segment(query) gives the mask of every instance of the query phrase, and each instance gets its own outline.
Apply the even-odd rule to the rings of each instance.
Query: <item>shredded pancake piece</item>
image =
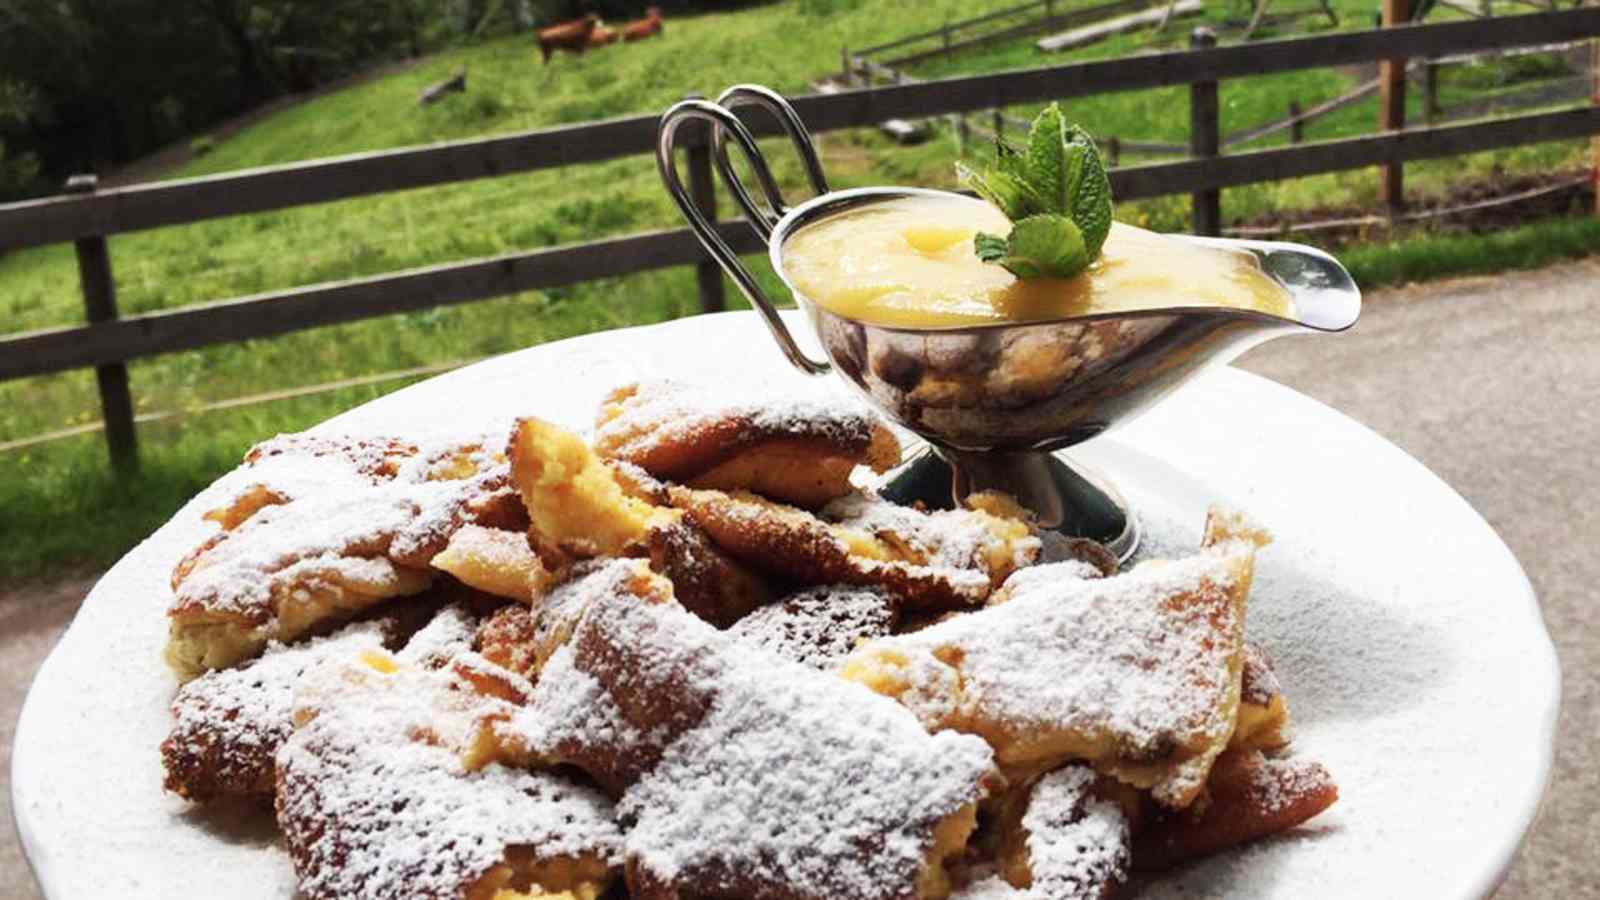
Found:
[[[547,590],[554,577],[530,547],[525,533],[469,524],[463,526],[450,537],[447,546],[430,560],[432,567],[451,575],[466,585],[493,595],[528,603]]]
[[[1068,766],[1040,778],[1001,813],[998,874],[957,894],[963,900],[979,897],[1010,898],[1017,900],[1103,900],[1114,895],[1127,878],[1131,862],[1131,840],[1129,822],[1118,802],[1101,797],[1094,770],[1081,766]]]
[[[1084,579],[1079,564],[1063,578],[1051,579],[1052,564],[1015,575],[1005,603],[937,623],[917,632],[872,641],[851,655],[840,674],[902,701],[932,730],[947,728],[983,736],[994,748],[1003,770],[1014,776],[1051,770],[1078,759],[1137,787],[1150,789],[1164,805],[1180,809],[1193,801],[1234,728],[1240,687],[1244,617],[1256,546],[1253,535],[1219,542],[1186,559],[1148,562],[1113,578]]]
[[[727,553],[744,564],[775,577],[804,585],[840,583],[879,587],[895,595],[906,608],[929,610],[965,609],[981,604],[992,589],[989,574],[977,566],[924,565],[901,558],[894,546],[861,529],[831,524],[804,510],[773,502],[747,492],[728,493],[675,487],[670,490],[671,503]]]
[[[1327,770],[1317,762],[1292,758],[1274,759],[1254,750],[1230,750],[1218,758],[1206,785],[1207,802],[1183,811],[1156,810],[1137,835],[1134,852],[1135,867],[1143,871],[1159,870],[1295,827],[1326,810],[1337,800],[1338,790]]]
[[[866,641],[893,633],[898,617],[893,598],[879,589],[847,585],[826,585],[803,590],[779,601],[756,610],[737,622],[728,632],[733,637],[761,646],[783,658],[825,671],[835,669],[855,647]]]
[[[618,387],[603,402],[596,421],[595,448],[603,456],[637,465],[657,478],[702,488],[745,490],[812,509],[850,491],[850,473],[860,464],[882,473],[900,461],[899,441],[881,420],[861,406],[830,397],[825,400],[773,397],[768,393],[740,397],[726,385],[703,387],[668,381],[650,381]]]
[[[984,572],[996,588],[1014,572],[1036,562],[1042,544],[1024,518],[999,515],[978,508],[924,511],[890,502],[874,494],[854,492],[830,503],[820,515],[836,527],[866,533],[887,546],[896,559],[916,565],[946,569],[974,569]],[[983,506],[984,495],[979,495],[979,507]]]
[[[271,641],[290,642],[390,599],[419,592],[433,581],[427,565],[460,526],[486,516],[500,519],[510,468],[475,442],[443,444],[424,450],[396,440],[368,440],[289,436],[265,443],[252,451],[238,477],[241,487],[210,514],[222,527],[174,568],[167,660],[185,681],[205,670],[226,667],[255,656]]]
[[[903,709],[853,685],[755,648],[711,627],[670,601],[643,602],[619,592],[589,602],[567,645],[550,658],[529,705],[509,724],[536,750],[587,769],[598,780],[621,789],[618,813],[630,826],[625,838],[627,876],[633,896],[807,900],[944,897],[950,889],[943,862],[961,851],[975,823],[976,806],[994,780],[991,752],[980,740],[951,733],[930,735]]]
[[[373,654],[330,671],[298,699],[294,718],[301,724],[278,754],[277,817],[296,870],[301,894],[308,898],[488,898],[503,890],[534,896],[595,897],[605,889],[619,855],[620,837],[610,802],[598,792],[554,773],[527,771],[480,758],[487,723],[510,715],[511,704],[481,693],[458,665],[437,671],[410,668],[391,657]]]
[[[404,645],[398,656],[419,666],[438,668],[469,648],[477,617],[459,603],[440,608],[426,597],[411,601],[380,618],[356,622],[331,635],[292,645],[273,644],[258,658],[240,667],[209,672],[181,686],[172,703],[173,728],[161,746],[167,789],[193,802],[207,802],[221,795],[270,799],[273,791],[274,754],[293,729],[291,718],[294,691],[303,674],[331,660],[353,658],[363,651],[379,651]]]
[[[1265,649],[1247,640],[1244,648],[1238,720],[1229,744],[1230,749],[1278,750],[1288,745],[1290,717],[1287,702]]]

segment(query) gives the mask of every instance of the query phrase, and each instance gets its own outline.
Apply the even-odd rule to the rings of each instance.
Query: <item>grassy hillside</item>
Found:
[[[1007,4],[925,0],[848,4],[812,0],[668,21],[665,38],[541,64],[530,37],[519,37],[438,54],[406,69],[282,111],[218,143],[213,151],[170,174],[176,177],[660,110],[690,91],[712,94],[737,81],[759,81],[793,93],[838,65],[840,48],[880,42]],[[249,293],[672,225],[680,221],[647,158],[635,158],[118,236],[110,240],[122,310],[129,313],[171,308]],[[693,280],[687,271],[669,271],[306,332],[281,338],[138,361],[129,368],[140,412],[184,410],[239,396],[496,353],[593,330],[661,320],[695,312]],[[111,559],[259,438],[311,424],[403,381],[141,427],[146,477],[136,488],[119,487],[104,473],[102,440],[90,435],[0,455],[0,531],[34,537],[0,543],[0,578],[36,572],[64,561]],[[0,256],[0,322],[10,331],[77,323],[82,315],[71,247],[55,246]],[[916,148],[899,148],[870,129],[825,138],[824,159],[837,186],[900,181],[948,185],[957,148],[946,133]],[[0,442],[98,419],[93,374],[79,372],[0,384]],[[1071,113],[1101,135],[1182,142],[1187,136],[1187,103],[1181,88],[1108,95],[1071,102]],[[1223,84],[1224,132],[1245,128],[1283,115],[1291,98],[1309,106],[1359,82],[1359,73],[1313,71]],[[1268,209],[1367,203],[1375,190],[1370,172],[1354,172],[1225,192],[1225,215],[1246,218]],[[1553,145],[1408,169],[1417,195],[1440,191],[1462,171],[1553,168],[1583,151],[1576,145]],[[1360,275],[1389,279],[1448,272],[1476,251],[1456,246],[1443,256],[1413,242],[1403,251],[1381,248],[1354,255]],[[1073,58],[1040,56],[1024,42],[919,68],[919,76],[985,71]],[[1165,198],[1121,207],[1120,217],[1167,230],[1187,227],[1187,198]],[[1078,58],[1111,55],[1182,41],[1194,19],[1164,35],[1127,35],[1078,54]],[[1363,104],[1313,125],[1311,139],[1370,130],[1375,108]],[[469,91],[419,110],[417,92],[465,65]],[[1445,104],[1481,88],[1482,71],[1447,79]],[[1346,26],[1369,22],[1369,4],[1343,0]],[[1568,228],[1559,247],[1592,246],[1593,232]],[[778,174],[793,184],[799,172],[784,159]],[[1516,246],[1542,245],[1535,231]],[[1221,21],[1230,11],[1220,3],[1210,17]]]

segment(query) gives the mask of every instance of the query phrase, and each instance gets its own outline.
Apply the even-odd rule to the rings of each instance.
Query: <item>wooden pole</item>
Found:
[[[1108,168],[1114,168],[1118,167],[1120,163],[1121,145],[1119,138],[1113,136],[1107,140],[1107,148]]]
[[[687,160],[690,194],[695,205],[714,226],[718,220],[717,205],[709,123],[697,122],[691,123],[695,130],[689,135],[694,139],[688,143]],[[726,309],[726,303],[723,276],[720,266],[712,259],[704,258],[695,265],[698,291],[702,313],[720,312]],[[701,95],[691,93],[686,99],[702,99]]]
[[[1379,61],[1380,99],[1380,117],[1378,125],[1380,130],[1395,131],[1403,129],[1405,124],[1406,88],[1406,59],[1392,58]],[[1380,166],[1379,200],[1392,212],[1404,207],[1402,165],[1395,163]],[[1409,0],[1382,0],[1383,27],[1394,27],[1406,24],[1409,16]]]
[[[1300,118],[1302,114],[1302,109],[1298,100],[1291,100],[1288,109],[1289,116],[1291,120],[1290,131],[1290,144],[1301,144],[1304,139],[1304,120]]]
[[[1600,216],[1600,133],[1591,138],[1592,168],[1592,184],[1594,191],[1596,216]],[[1600,106],[1600,38],[1591,42],[1592,72],[1594,81],[1591,101],[1593,105]]]
[[[1218,156],[1220,149],[1220,135],[1218,85],[1214,80],[1190,84],[1191,123],[1190,148],[1192,157],[1200,159]],[[1220,190],[1214,188],[1192,192],[1192,230],[1197,235],[1221,236]],[[1211,29],[1203,26],[1194,29],[1191,35],[1191,48],[1203,49],[1215,47],[1216,35]]]
[[[1424,110],[1425,122],[1431,125],[1441,111],[1438,94],[1438,81],[1439,67],[1435,60],[1429,59],[1424,62],[1423,72],[1424,78]]]
[[[123,362],[97,365],[96,372],[109,455],[119,474],[130,475],[138,469],[137,439],[127,369]],[[107,241],[103,234],[78,239],[74,241],[87,322],[91,324],[116,320],[118,316],[113,275]],[[66,183],[67,193],[94,193],[97,189],[97,175],[73,175]]]
[[[841,51],[842,65],[842,76],[844,85],[848,88],[853,86],[854,82],[854,75],[851,57],[848,47],[843,47]]]
[[[992,110],[992,129],[997,143],[1003,139],[1004,129],[1004,115],[1001,109],[997,107]]]

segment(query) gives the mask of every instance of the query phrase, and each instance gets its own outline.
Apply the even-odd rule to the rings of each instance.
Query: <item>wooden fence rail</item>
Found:
[[[70,241],[79,243],[89,324],[0,337],[0,381],[85,367],[100,369],[108,435],[125,435],[110,446],[122,462],[133,457],[131,406],[118,397],[117,371],[130,359],[281,334],[308,328],[674,266],[698,265],[705,305],[716,306],[723,285],[687,229],[653,232],[278,291],[157,313],[116,317],[110,255],[95,256],[108,235],[369,195],[643,154],[654,151],[656,116],[635,116],[507,136],[350,156],[0,205],[0,250]],[[1398,58],[1419,58],[1600,37],[1600,7],[1479,21],[1397,26],[1377,30],[1176,51],[797,97],[795,108],[815,131],[867,126],[892,118],[923,118],[1048,100],[1174,85],[1193,85],[1196,159],[1118,168],[1111,173],[1114,192],[1123,199],[1192,192],[1196,200],[1196,229],[1214,234],[1220,226],[1212,207],[1218,190],[1244,184],[1447,156],[1544,141],[1600,135],[1600,105],[1482,122],[1397,131],[1241,153],[1221,153],[1216,131],[1215,84],[1222,79]],[[698,205],[715,209],[703,133],[688,142],[691,182]],[[755,237],[740,222],[718,226],[741,253],[759,249]],[[776,134],[776,124],[757,116],[750,121],[757,133]]]

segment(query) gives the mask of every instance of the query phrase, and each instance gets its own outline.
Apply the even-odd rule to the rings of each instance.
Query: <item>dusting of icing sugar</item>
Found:
[[[839,444],[866,446],[880,420],[863,405],[827,390],[806,390],[806,385],[785,385],[783,394],[775,394],[770,384],[748,385],[724,382],[710,387],[663,380],[641,381],[629,397],[604,409],[616,414],[595,426],[595,446],[604,455],[637,463],[654,472],[652,461],[663,450],[693,445],[717,431],[719,440],[738,443],[740,439],[758,440],[776,437],[816,438]]]
[[[1281,685],[1272,666],[1270,658],[1264,649],[1253,641],[1246,641],[1244,647],[1241,687],[1241,701],[1252,705],[1265,706],[1282,693]]]
[[[718,897],[855,898],[866,900],[911,896],[932,847],[934,825],[983,796],[993,756],[982,740],[949,732],[929,736],[914,717],[888,699],[731,638],[677,606],[613,596],[598,599],[586,610],[569,644],[556,653],[538,684],[524,720],[561,716],[571,697],[582,695],[585,708],[610,710],[599,723],[594,715],[578,728],[559,722],[544,728],[582,742],[598,742],[607,756],[631,749],[617,739],[658,742],[635,782],[623,785],[618,814],[630,827],[624,840],[631,867],[646,886]]]
[[[295,863],[301,893],[310,898],[457,898],[506,857],[509,848],[524,848],[537,860],[590,855],[615,863],[620,841],[610,802],[601,794],[555,774],[520,770],[493,763],[472,772],[463,768],[460,752],[486,717],[510,714],[508,704],[472,694],[469,686],[447,671],[408,669],[385,675],[347,670],[319,680],[319,690],[298,696],[296,718],[315,713],[279,750],[278,820]]]
[[[993,520],[988,514],[966,509],[924,511],[894,503],[867,492],[855,492],[830,502],[822,511],[822,517],[836,524],[861,530],[905,545],[931,567],[967,569],[987,567],[986,549],[999,541],[987,525]],[[1013,566],[1026,566],[1037,558],[1041,544],[1036,536],[1010,540]]]
[[[847,585],[829,585],[808,589],[758,609],[738,621],[727,631],[731,636],[763,647],[781,657],[821,670],[834,669],[860,642],[891,634],[897,618],[893,598],[885,592],[872,588]]]
[[[455,603],[440,609],[429,621],[410,638],[396,655],[403,663],[430,669],[441,668],[454,659],[472,650],[479,625],[478,618],[464,604]]]
[[[943,726],[951,715],[1023,735],[1037,731],[1114,736],[1120,753],[1159,755],[1169,751],[1174,741],[1222,740],[1232,725],[1217,713],[1231,687],[1230,656],[1237,651],[1243,611],[1225,602],[1171,603],[1172,598],[1195,594],[1224,601],[1236,560],[1229,554],[1247,549],[1229,546],[1170,562],[1146,565],[1112,578],[1084,580],[1077,577],[1047,578],[1051,565],[1034,568],[1002,604],[948,619],[919,631],[865,644],[856,654],[894,653],[907,658],[915,711],[931,726]],[[946,663],[954,649],[957,665]]]
[[[304,671],[329,659],[351,657],[363,649],[381,649],[385,642],[386,622],[368,621],[351,625],[333,634],[290,646],[272,642],[259,658],[239,668],[212,671],[181,686],[171,705],[174,721],[170,735],[162,745],[167,788],[194,800],[203,801],[217,795],[271,795],[274,753],[293,730],[291,715],[295,684]]]
[[[1250,768],[1248,789],[1260,812],[1270,816],[1280,813],[1310,797],[1328,790],[1333,786],[1333,780],[1327,769],[1318,762],[1309,759],[1263,757],[1261,765]]]
[[[1023,820],[1033,884],[1028,894],[1041,900],[1095,900],[1108,894],[1108,886],[1125,880],[1131,862],[1129,825],[1120,808],[1112,802],[1095,798],[1091,792],[1096,779],[1092,770],[1082,766],[1069,766],[1046,775],[1033,787]]]

